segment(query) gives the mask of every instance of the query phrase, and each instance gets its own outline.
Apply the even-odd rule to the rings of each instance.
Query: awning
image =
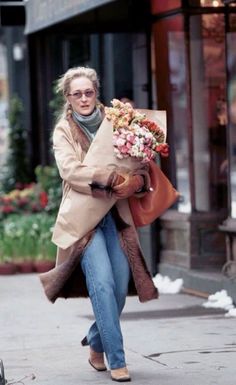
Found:
[[[0,1],[0,27],[3,26],[16,26],[20,25],[24,26],[25,24],[25,11],[24,2],[22,1]]]
[[[51,26],[55,24],[68,19],[75,16],[112,2],[117,0],[51,0],[25,0],[26,14],[26,24],[25,33],[28,34],[32,33]]]

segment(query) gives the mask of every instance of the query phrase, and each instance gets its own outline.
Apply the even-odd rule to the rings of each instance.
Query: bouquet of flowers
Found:
[[[133,108],[130,103],[123,103],[117,99],[113,99],[111,103],[113,107],[105,107],[106,118],[113,123],[113,144],[116,157],[120,159],[131,157],[137,158],[139,160],[143,163],[148,162],[156,157],[158,153],[163,157],[167,157],[169,153],[169,147],[167,143],[165,143],[165,135],[163,130],[159,127],[157,123],[146,118],[146,115]]]
[[[166,111],[144,110],[135,111],[130,104],[124,104],[117,103],[128,112],[128,120],[120,120],[121,115],[127,115],[119,112],[120,108],[116,108],[116,101],[114,106],[115,110],[106,109],[106,116],[103,120],[83,160],[83,165],[91,167],[107,168],[114,171],[117,167],[124,171],[131,172],[140,168],[140,164],[143,160],[143,155],[138,152],[138,157],[130,156],[127,152],[126,157],[124,153],[114,153],[116,148],[113,144],[114,136],[116,129],[109,115],[109,111],[113,111],[112,115],[118,114],[118,121],[120,122],[118,130],[130,126],[131,121],[141,127],[141,120],[134,120],[134,116],[142,118],[151,122],[144,126],[152,127],[156,127],[153,122],[160,126],[164,134],[157,142],[164,145],[166,126]],[[53,242],[64,249],[70,246],[76,241],[84,236],[90,230],[95,227],[116,202],[115,195],[99,198],[92,195],[83,194],[71,189],[66,198],[68,202],[78,202],[75,212],[76,211],[80,213],[79,217],[75,215],[73,218],[67,219],[67,211],[63,212],[63,221],[70,222],[73,233],[64,237],[61,236],[61,232],[59,231],[53,235]],[[90,220],[81,222],[80,218],[84,218],[87,216]],[[136,130],[134,130],[134,136],[137,136]],[[155,145],[153,152],[157,154],[155,150]],[[119,158],[120,154],[122,155],[122,159]],[[132,137],[128,138],[132,141]],[[76,194],[76,198],[72,197]],[[132,134],[129,129],[129,134]],[[78,200],[78,194],[80,195]],[[153,132],[149,129],[151,133]],[[146,166],[146,164],[141,166]]]

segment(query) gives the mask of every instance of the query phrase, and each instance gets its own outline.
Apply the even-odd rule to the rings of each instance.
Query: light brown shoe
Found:
[[[128,371],[127,367],[122,367],[124,368],[112,369],[111,372],[111,378],[113,381],[122,382],[126,382],[131,381],[131,378]]]
[[[104,362],[104,354],[99,352],[95,352],[90,346],[90,357],[88,361],[92,367],[98,371],[105,371],[107,370],[106,366]]]

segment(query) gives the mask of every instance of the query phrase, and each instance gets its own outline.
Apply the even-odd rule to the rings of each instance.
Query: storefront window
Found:
[[[227,209],[227,170],[226,133],[227,120],[226,89],[225,52],[225,35],[224,14],[208,14],[206,15],[196,15],[191,17],[190,22],[190,50],[191,84],[191,95],[193,138],[193,166],[195,197],[195,209],[199,211],[206,211]]]
[[[230,17],[230,31],[227,35],[227,54],[228,76],[228,82],[229,112],[229,120],[230,138],[229,142],[230,150],[230,178],[231,200],[231,216],[236,219],[236,16],[234,13],[228,17]],[[228,162],[226,166],[228,169]]]
[[[90,57],[90,36],[87,34],[78,34],[78,36],[68,39],[68,43],[69,45],[68,49],[69,55],[69,67],[73,67],[79,65],[89,65]]]
[[[7,116],[8,112],[8,85],[7,62],[7,56],[6,47],[0,40],[0,168],[5,161],[6,157],[7,149],[8,124],[8,120]]]
[[[155,25],[154,30],[156,61],[157,99],[158,109],[162,109],[167,110],[168,134],[168,141],[171,147],[171,156],[169,160],[172,168],[171,172],[172,182],[174,180],[181,197],[178,203],[178,210],[182,212],[191,212],[189,165],[188,127],[189,121],[189,110],[187,100],[186,42],[183,24],[183,17],[179,15],[167,19],[158,21]]]

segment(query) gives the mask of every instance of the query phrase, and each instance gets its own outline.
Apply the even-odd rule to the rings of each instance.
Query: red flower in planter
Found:
[[[1,200],[2,200],[3,204],[6,204],[7,205],[11,203],[12,201],[13,200],[9,197],[5,196],[3,196]]]
[[[41,208],[40,205],[34,202],[32,202],[30,206],[31,212],[35,213],[40,211]]]
[[[29,202],[29,199],[26,197],[21,197],[23,198],[19,198],[17,202],[18,206],[22,208],[22,207],[26,206]]]
[[[8,205],[4,205],[1,210],[3,213],[7,214],[11,213],[15,211],[15,209],[13,205],[7,204]]]
[[[29,213],[30,212],[34,213],[43,211],[48,203],[48,196],[46,191],[41,191],[39,186],[35,183],[31,183],[27,185],[18,185],[18,187],[25,187],[21,190],[17,189],[13,190],[6,194],[0,197],[0,212],[5,215],[17,212]]]
[[[41,191],[43,192],[40,192],[40,197],[39,195],[40,203],[41,207],[44,208],[47,206],[48,202],[48,196],[46,192],[45,191]]]

